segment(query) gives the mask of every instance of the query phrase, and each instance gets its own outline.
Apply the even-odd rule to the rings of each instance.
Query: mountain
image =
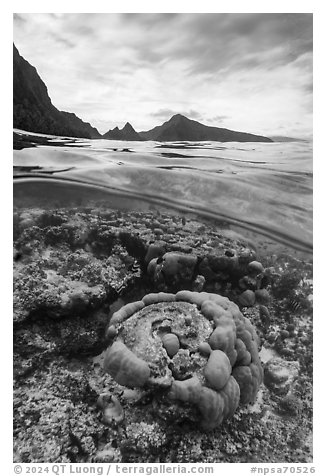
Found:
[[[137,133],[129,122],[127,122],[123,128],[121,130],[117,127],[109,131],[103,135],[104,140],[105,139],[117,140],[136,141],[140,141],[145,140]]]
[[[274,142],[305,142],[305,139],[296,138],[285,136],[271,136],[271,138],[273,141]]]
[[[163,141],[205,141],[210,140],[224,142],[234,141],[241,142],[273,142],[272,140],[266,137],[242,132],[234,131],[223,128],[213,127],[204,125],[196,121],[188,119],[188,118],[180,114],[176,114],[160,126],[156,126],[152,130],[139,132],[139,135],[146,140]]]
[[[36,69],[21,56],[14,44],[13,51],[13,127],[31,132],[35,132],[54,135],[90,138],[97,138],[101,137],[98,131],[88,123],[84,122],[73,113],[58,110],[52,103],[47,91],[47,87],[38,74]]]

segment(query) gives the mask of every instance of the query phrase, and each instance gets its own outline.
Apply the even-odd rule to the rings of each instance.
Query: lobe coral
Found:
[[[155,408],[169,407],[176,420],[181,415],[199,423],[204,430],[210,430],[216,428],[225,420],[232,417],[240,403],[253,403],[263,379],[263,371],[258,352],[259,340],[255,329],[249,320],[242,315],[237,305],[224,296],[204,292],[180,291],[175,294],[161,292],[146,295],[142,300],[135,303],[128,304],[112,315],[108,327],[107,337],[109,345],[105,356],[104,369],[120,385],[132,388],[141,387],[151,393],[156,403]]]

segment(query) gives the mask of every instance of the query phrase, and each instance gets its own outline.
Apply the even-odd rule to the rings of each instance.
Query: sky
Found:
[[[14,13],[14,42],[21,55],[34,66],[47,86],[52,102],[58,109],[73,112],[103,133],[116,126],[122,127],[128,120],[137,131],[147,130],[168,120],[173,114],[180,113],[207,125],[266,135],[312,137],[312,83],[313,15],[309,13],[69,13]]]

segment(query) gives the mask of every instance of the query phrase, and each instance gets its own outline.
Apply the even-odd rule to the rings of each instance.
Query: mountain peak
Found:
[[[135,131],[132,125],[131,125],[128,121],[123,128],[123,129],[120,130],[124,131]]]
[[[179,113],[178,113],[174,115],[173,115],[168,122],[179,122],[181,120],[190,120],[187,117]]]
[[[110,130],[106,133],[103,136],[104,139],[117,140],[137,141],[141,141],[143,140],[141,136],[136,132],[132,125],[128,122],[124,126],[121,130],[117,127],[113,128],[115,129]]]

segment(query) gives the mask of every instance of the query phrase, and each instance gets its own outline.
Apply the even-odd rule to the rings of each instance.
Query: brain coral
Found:
[[[188,409],[193,419],[200,422],[203,429],[213,429],[232,416],[240,403],[250,403],[255,400],[259,386],[263,379],[263,372],[258,352],[259,339],[253,326],[247,318],[243,316],[236,304],[219,295],[204,292],[180,291],[176,294],[159,292],[146,295],[142,300],[125,306],[115,313],[110,320],[107,335],[109,345],[105,355],[104,368],[121,386],[147,388],[160,402],[168,402],[175,411]]]

